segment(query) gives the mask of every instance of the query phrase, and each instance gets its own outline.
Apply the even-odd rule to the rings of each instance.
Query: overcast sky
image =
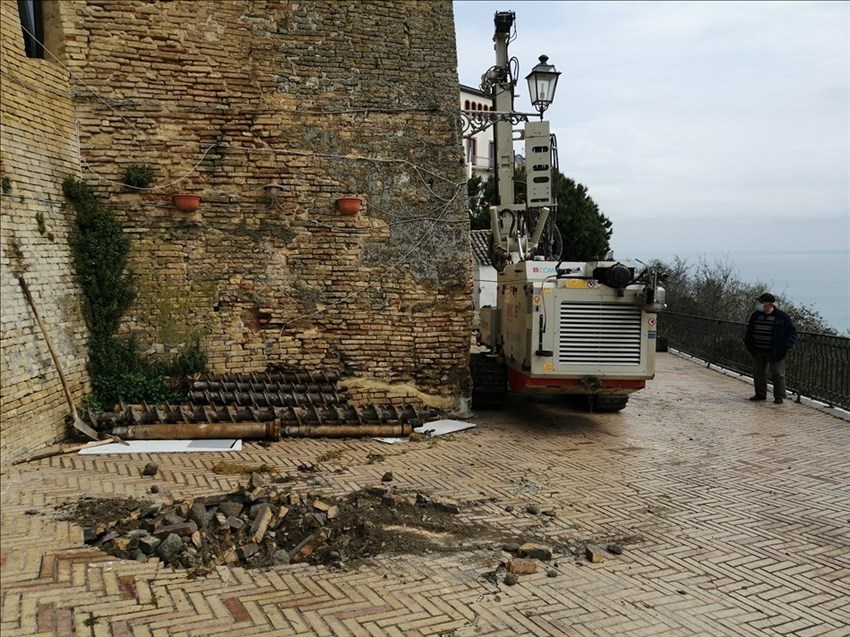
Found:
[[[478,87],[481,74],[494,63],[493,14],[500,10],[515,10],[517,35],[508,52],[520,60],[517,110],[530,111],[524,78],[542,53],[562,72],[555,100],[547,115],[558,138],[561,172],[589,187],[590,194],[614,223],[613,245],[619,257],[650,256],[653,251],[683,253],[774,249],[782,251],[823,250],[850,252],[850,2],[476,2],[455,1],[459,82]]]

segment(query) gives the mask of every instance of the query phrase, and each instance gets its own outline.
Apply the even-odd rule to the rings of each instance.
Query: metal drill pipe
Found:
[[[410,423],[391,425],[342,425],[320,426],[282,426],[282,435],[288,437],[368,437],[386,437],[409,436],[414,428]]]
[[[159,440],[182,439],[227,439],[232,438],[255,439],[269,439],[278,440],[280,436],[280,427],[277,422],[249,423],[187,424],[183,423],[179,424],[133,425],[113,428],[114,435],[130,440]]]
[[[399,409],[390,405],[381,407],[370,405],[359,409],[352,406],[271,407],[223,405],[164,405],[152,406],[142,405],[124,405],[120,411],[103,413],[97,416],[98,423],[106,426],[182,423],[189,424],[203,422],[211,423],[228,422],[266,422],[276,420],[285,425],[323,425],[421,423],[437,415],[433,410],[421,410],[409,405]]]
[[[197,405],[225,405],[232,404],[240,406],[264,406],[284,407],[288,406],[335,405],[343,404],[348,401],[348,396],[341,396],[335,393],[296,393],[274,392],[236,392],[190,391],[187,396],[188,401]]]
[[[335,384],[307,383],[286,383],[282,382],[266,383],[262,382],[208,381],[196,381],[191,384],[192,391],[257,392],[272,392],[323,393],[344,393],[348,391]]]

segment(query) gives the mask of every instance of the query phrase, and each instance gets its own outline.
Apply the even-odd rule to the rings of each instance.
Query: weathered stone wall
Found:
[[[465,391],[471,307],[471,275],[457,101],[456,59],[451,1],[349,2],[79,0],[75,2],[45,2],[45,44],[58,59],[26,59],[16,3],[2,1],[2,158],[14,192],[2,198],[2,460],[62,436],[67,412],[54,366],[13,274],[24,272],[55,342],[76,401],[87,391],[86,339],[67,241],[72,211],[61,200],[61,179],[79,171],[111,204],[132,240],[132,264],[139,295],[121,330],[136,334],[151,352],[173,352],[199,338],[214,371],[254,371],[272,364],[345,371],[355,399],[455,406]],[[133,192],[119,184],[128,163],[147,163],[158,171],[151,191]],[[196,213],[178,213],[169,200],[177,192],[199,193],[204,200]],[[350,193],[363,197],[364,210],[350,218],[335,211],[335,199]],[[281,183],[281,194],[272,202],[262,187],[273,179]]]
[[[74,110],[67,73],[55,60],[26,58],[16,2],[0,2],[0,159],[11,190],[0,197],[0,398],[0,462],[31,449],[62,438],[67,431],[63,420],[69,411],[55,365],[16,276],[23,275],[55,347],[74,400],[78,400],[89,390],[86,369],[86,330],[81,316],[79,291],[73,276],[67,238],[73,214],[64,204],[60,184],[66,174],[76,174],[79,164],[74,128]],[[61,30],[60,4],[45,2],[45,19],[48,32],[54,35]]]
[[[139,297],[122,329],[137,333],[153,351],[172,351],[199,337],[214,371],[252,371],[273,363],[316,369],[341,369],[352,376],[357,398],[455,405],[465,383],[471,313],[471,270],[464,205],[465,187],[458,123],[456,61],[451,1],[346,2],[209,1],[69,3],[75,13],[65,41],[65,56],[72,69],[86,177],[110,197],[131,237]],[[151,163],[158,172],[153,191],[138,194],[98,178],[118,183],[128,162]],[[204,197],[197,213],[180,213],[171,206],[170,195],[184,190]],[[360,215],[345,218],[335,210],[334,199],[347,194],[361,195],[366,203]],[[278,201],[269,202],[262,187],[274,178],[283,186]]]

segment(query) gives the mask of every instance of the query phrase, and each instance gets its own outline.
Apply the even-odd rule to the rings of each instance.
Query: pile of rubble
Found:
[[[393,488],[393,475],[387,471],[380,486],[368,487],[338,500],[308,492],[296,493],[291,475],[269,481],[255,471],[242,489],[232,493],[175,501],[155,485],[150,486],[152,501],[84,496],[67,511],[66,517],[83,527],[84,542],[117,557],[142,561],[155,558],[168,565],[200,576],[223,564],[253,568],[298,563],[339,567],[381,554],[413,554],[442,553],[500,547],[510,557],[482,577],[494,584],[516,585],[519,576],[534,574],[542,567],[550,578],[559,575],[557,562],[553,562],[553,552],[575,556],[576,562],[601,562],[606,555],[620,555],[624,545],[641,541],[635,537],[575,541],[553,548],[533,539],[518,543],[491,528],[476,525],[459,519],[460,506],[456,501]],[[521,515],[541,515],[538,506],[527,506]],[[543,511],[543,520],[553,519],[554,512]]]
[[[455,516],[461,510],[456,502],[414,493],[401,493],[388,486],[373,487],[354,493],[339,501],[311,494],[299,495],[282,483],[268,482],[255,472],[243,489],[229,494],[191,498],[176,503],[165,494],[152,503],[129,500],[84,498],[75,504],[67,517],[82,525],[85,542],[117,557],[146,561],[153,556],[171,566],[203,574],[222,564],[258,567],[301,562],[341,567],[349,561],[369,557],[382,552],[399,553],[452,550],[465,538],[480,538],[479,529],[459,522]]]

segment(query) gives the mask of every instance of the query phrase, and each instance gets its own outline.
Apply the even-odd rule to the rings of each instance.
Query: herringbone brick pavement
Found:
[[[657,379],[620,414],[580,414],[551,399],[515,398],[506,412],[480,412],[477,428],[434,441],[389,446],[370,440],[286,440],[266,448],[249,442],[241,455],[67,456],[2,469],[0,633],[4,636],[39,635],[196,637],[218,635],[353,636],[678,635],[850,635],[850,423],[797,404],[750,404],[748,386],[670,355],[662,355]],[[331,450],[342,454],[331,462],[319,463],[326,484],[308,486],[314,492],[336,497],[378,482],[385,471],[393,471],[396,485],[449,496],[466,503],[460,517],[516,538],[539,537],[558,547],[554,578],[542,570],[511,587],[485,578],[507,555],[496,545],[473,542],[458,553],[378,557],[345,571],[299,565],[263,570],[223,567],[206,577],[192,579],[153,560],[145,564],[119,560],[83,545],[80,528],[56,518],[55,506],[87,494],[143,497],[152,479],[139,476],[144,463],[154,460],[162,467],[155,481],[176,496],[211,494],[236,488],[244,478],[214,474],[211,467],[221,460],[270,464],[287,473]],[[623,540],[626,552],[594,565],[565,553],[569,546]],[[556,517],[526,513],[530,504],[556,512]],[[367,456],[381,453],[386,459],[370,465]]]

